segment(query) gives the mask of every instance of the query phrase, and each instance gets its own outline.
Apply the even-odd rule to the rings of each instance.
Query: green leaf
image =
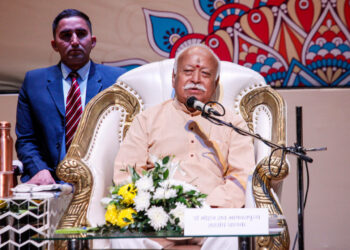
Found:
[[[195,206],[200,206],[201,205],[199,201],[195,198],[193,197],[191,200]]]
[[[117,194],[120,188],[120,186],[115,186],[112,191],[112,194]]]
[[[58,229],[54,232],[57,234],[73,234],[86,233],[87,231],[88,230],[83,228],[79,228],[73,227],[75,228],[68,228]]]
[[[131,174],[133,184],[134,183],[141,178],[139,174],[136,172],[135,168],[133,168],[129,166],[128,169],[129,167],[129,171]]]
[[[194,190],[190,190],[192,191],[189,191],[185,194],[191,195],[191,196],[195,194],[197,192]]]
[[[169,171],[167,168],[163,175],[163,178],[166,179],[167,179],[169,175]]]
[[[178,201],[184,204],[186,204],[186,199],[184,197],[180,197],[179,196]]]
[[[170,158],[171,157],[167,156],[162,159],[162,164],[165,165],[169,162]]]
[[[154,185],[155,189],[157,187],[159,187],[159,180],[155,179],[154,180]]]
[[[175,206],[176,198],[177,197],[172,197],[174,198],[170,198],[168,199],[168,203],[170,207]]]

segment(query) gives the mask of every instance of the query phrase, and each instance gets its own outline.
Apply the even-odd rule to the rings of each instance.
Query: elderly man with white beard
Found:
[[[114,184],[121,184],[129,177],[128,166],[135,166],[136,171],[140,173],[153,167],[151,160],[152,155],[160,157],[168,155],[174,155],[176,161],[180,162],[181,171],[175,173],[174,178],[194,185],[203,193],[207,194],[206,203],[213,208],[240,208],[244,206],[245,198],[245,189],[248,175],[254,167],[254,151],[251,138],[240,135],[228,127],[217,126],[201,116],[201,112],[187,105],[188,98],[193,96],[202,103],[206,103],[212,99],[219,81],[220,61],[211,49],[204,45],[195,45],[187,48],[179,53],[175,60],[172,78],[173,87],[175,91],[175,98],[166,101],[148,109],[136,116],[122,144],[115,160],[114,175]],[[221,119],[243,129],[247,129],[245,121],[240,117],[227,110],[225,115]],[[213,249],[213,242],[209,239],[193,240],[187,243],[201,245],[203,249]],[[160,244],[159,248],[176,248],[176,241],[161,239],[154,239]],[[221,238],[226,242],[221,245],[215,245],[215,249],[232,249],[232,245],[227,243],[229,239]],[[216,238],[216,244],[220,244],[220,238]]]

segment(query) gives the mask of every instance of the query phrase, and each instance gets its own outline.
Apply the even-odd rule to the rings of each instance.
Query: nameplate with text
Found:
[[[219,235],[265,235],[269,233],[268,209],[264,208],[225,208],[203,209],[189,208],[185,210],[184,222],[184,236],[193,236],[200,235],[204,236]]]

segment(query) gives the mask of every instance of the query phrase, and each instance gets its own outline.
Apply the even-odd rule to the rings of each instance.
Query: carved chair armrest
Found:
[[[283,212],[276,193],[280,190],[281,181],[288,175],[289,167],[281,150],[277,150],[271,157],[266,156],[259,161],[253,174],[252,181],[252,191],[256,207],[261,208],[268,208],[270,216],[283,217]],[[285,103],[279,93],[270,87],[266,87],[258,88],[251,91],[242,98],[240,105],[240,109],[242,116],[246,121],[251,132],[254,132],[254,125],[253,114],[258,107],[263,107],[267,109],[272,118],[272,131],[270,140],[276,144],[285,145],[286,131],[286,124]],[[280,219],[279,224],[284,230],[280,236],[270,237],[257,237],[255,243],[257,248],[268,249],[289,249],[290,242],[287,223],[285,219]]]
[[[114,85],[95,96],[88,104],[85,109],[76,133],[66,156],[56,169],[56,174],[63,181],[74,184],[74,192],[72,200],[60,222],[58,228],[63,228],[89,226],[96,224],[96,220],[92,223],[88,217],[90,204],[94,205],[98,206],[104,191],[112,184],[112,178],[110,172],[113,171],[113,163],[117,146],[123,138],[135,115],[140,112],[142,105],[141,99],[132,89],[121,82],[114,83]],[[97,161],[100,165],[94,165]],[[92,199],[96,201],[92,204]],[[97,145],[98,141],[102,144]],[[106,179],[110,179],[110,183]]]

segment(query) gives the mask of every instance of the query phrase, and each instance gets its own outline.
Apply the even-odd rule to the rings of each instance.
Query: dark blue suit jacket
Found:
[[[61,153],[62,141],[65,131],[65,111],[61,69],[59,65],[48,67],[27,72],[21,89],[19,95],[17,110],[16,132],[17,136],[16,147],[18,159],[23,162],[24,170],[21,179],[22,182],[26,182],[38,172],[45,169],[49,170],[54,178],[58,180],[55,174],[55,170],[61,158]],[[117,78],[126,71],[125,69],[101,65],[92,62],[91,65],[87,84],[86,95],[86,104],[97,94],[115,83]]]

